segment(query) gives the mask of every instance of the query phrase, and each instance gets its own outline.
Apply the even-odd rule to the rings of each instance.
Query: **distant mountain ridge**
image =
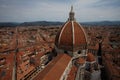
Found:
[[[84,22],[80,24],[87,25],[92,25],[105,26],[115,26],[113,25],[118,26],[120,26],[120,21],[101,21],[97,22]]]
[[[52,21],[35,21],[33,22],[25,22],[21,23],[13,22],[0,22],[0,27],[9,27],[22,26],[51,26],[54,25],[52,26],[59,25],[63,25],[64,23],[65,22],[61,22],[57,21],[58,22]],[[102,26],[120,26],[120,21],[100,21],[98,22],[79,22],[83,25],[89,25]]]
[[[20,24],[22,23],[12,22],[0,22],[0,27],[14,27],[19,25]]]
[[[58,25],[62,25],[64,23],[62,22],[58,22],[46,21],[36,21],[34,22],[26,22],[19,24],[22,26],[45,26]]]

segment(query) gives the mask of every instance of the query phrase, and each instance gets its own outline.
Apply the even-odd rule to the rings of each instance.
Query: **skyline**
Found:
[[[77,21],[82,22],[86,22],[91,21],[89,22],[96,21],[108,21],[106,20],[113,21],[120,21],[120,0],[93,0],[95,1],[91,0],[72,0],[66,1],[68,0],[0,0],[0,22],[22,22],[39,21],[60,21],[65,22],[68,18],[69,15],[68,14],[70,10],[71,5],[75,6],[74,7],[75,17]]]

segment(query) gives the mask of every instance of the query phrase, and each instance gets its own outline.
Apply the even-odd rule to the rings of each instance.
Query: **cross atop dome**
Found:
[[[75,15],[74,11],[73,10],[73,6],[71,6],[71,11],[70,11],[68,20],[71,21],[75,21],[74,15]]]

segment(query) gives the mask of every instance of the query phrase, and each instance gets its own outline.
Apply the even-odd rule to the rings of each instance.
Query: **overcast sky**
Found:
[[[38,21],[44,21],[42,20],[51,21],[63,21],[63,22],[67,20],[71,5],[75,6],[74,7],[75,16],[76,20],[80,22],[93,21],[103,21],[107,20],[114,21],[119,20],[120,22],[120,0],[0,0],[0,22],[21,22]]]

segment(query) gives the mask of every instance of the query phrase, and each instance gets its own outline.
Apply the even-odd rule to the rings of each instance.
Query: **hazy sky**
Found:
[[[0,22],[20,22],[37,21],[44,21],[42,20],[51,21],[66,21],[68,17],[68,14],[70,10],[71,5],[75,6],[74,7],[75,16],[77,21],[81,22],[90,21],[96,21],[109,20],[113,21],[118,20],[120,20],[120,0],[0,0]]]

